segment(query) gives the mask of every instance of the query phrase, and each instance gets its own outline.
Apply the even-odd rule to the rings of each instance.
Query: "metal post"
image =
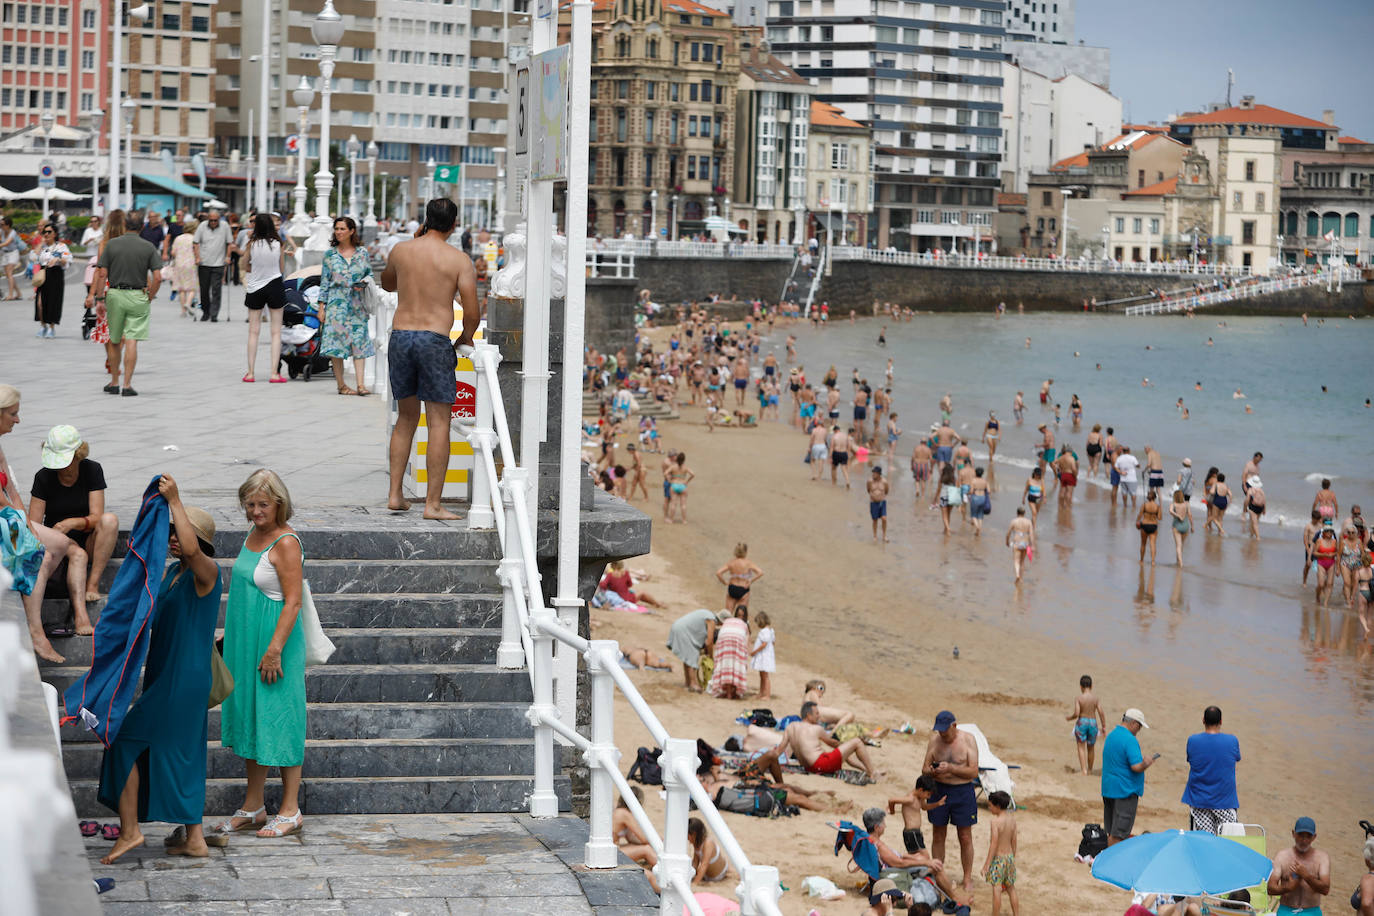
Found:
[[[497,654],[498,668],[511,669],[524,668],[527,662],[520,635],[520,624],[515,590],[521,587],[524,560],[522,543],[517,533],[517,513],[513,496],[515,489],[526,486],[529,472],[526,468],[506,466],[500,486],[504,511],[506,515],[506,542],[503,546],[503,557],[497,570],[503,587],[502,634]]]
[[[781,893],[779,882],[779,870],[773,866],[750,864],[745,870],[736,889],[740,897],[742,916],[759,916],[763,911],[757,905],[758,898],[763,894],[771,896],[775,904]]]
[[[534,728],[534,785],[530,800],[530,814],[535,817],[556,817],[558,813],[558,801],[553,784],[553,777],[555,761],[554,734],[552,727],[542,722],[541,718],[557,715],[553,700],[553,638],[537,625],[532,628],[533,655],[532,666],[534,702],[528,715]],[[541,603],[531,612],[534,624],[552,625],[557,621],[552,611]],[[533,582],[532,593],[537,592],[538,584]],[[691,743],[695,754],[695,742]]]
[[[43,132],[45,141],[44,156],[45,161],[50,158],[50,134],[55,122],[55,115],[49,110],[44,110],[40,118],[40,125]],[[45,221],[49,216],[49,210],[50,196],[48,187],[44,184],[43,191],[41,218]]]
[[[255,164],[254,143],[254,132],[255,110],[250,108],[248,120],[248,132],[246,144],[247,153],[246,157],[244,209],[248,210],[253,206],[254,194],[254,168]]]
[[[684,761],[688,770],[694,770],[698,764],[696,742],[690,739],[671,738],[665,741],[661,761],[664,786],[666,793],[663,840],[664,850],[654,871],[662,889],[659,912],[664,916],[681,916],[687,903],[671,879],[675,874],[689,884],[692,876],[691,858],[687,838],[690,798],[689,791],[678,775],[677,761]]]
[[[92,128],[91,142],[93,157],[92,188],[92,215],[100,215],[107,211],[108,207],[102,208],[100,201],[98,173],[98,168],[100,156],[99,147],[99,135],[105,114],[102,109],[97,108],[90,113]]]
[[[117,0],[110,6],[113,23],[111,54],[110,125],[109,146],[109,179],[107,201],[109,211],[120,208],[120,180],[121,104],[123,69],[123,17],[126,4],[123,0]]]
[[[351,134],[346,145],[349,163],[348,210],[348,215],[358,222],[360,215],[358,211],[357,172],[357,162],[361,149],[361,145],[355,134]],[[339,200],[342,213],[342,193]]]
[[[591,868],[615,868],[619,854],[612,832],[612,820],[616,791],[608,769],[618,766],[620,754],[614,742],[614,684],[610,672],[603,666],[607,663],[614,664],[619,654],[618,642],[610,640],[593,640],[585,657],[590,680],[591,746],[585,756],[590,770],[590,791],[589,834],[584,853],[584,863]]]
[[[1063,202],[1060,227],[1060,246],[1059,256],[1062,261],[1066,256],[1068,217],[1068,202],[1073,193],[1068,188],[1062,188],[1060,191],[1063,198]]]
[[[311,22],[311,31],[318,48],[321,77],[321,123],[319,148],[320,166],[314,177],[316,196],[316,215],[312,224],[312,234],[305,247],[309,250],[323,253],[330,245],[333,221],[329,212],[330,193],[333,187],[333,176],[329,166],[332,81],[338,46],[345,33],[344,21],[334,8],[331,0],[325,0],[324,7]]]
[[[658,236],[657,227],[658,192],[656,188],[650,191],[651,215],[651,221],[649,238],[656,241]],[[573,224],[570,215],[568,226],[571,235]],[[585,227],[585,218],[582,223]]]
[[[288,235],[300,239],[307,235],[310,229],[310,222],[305,206],[308,190],[306,183],[306,157],[308,145],[309,121],[309,106],[313,100],[314,90],[308,78],[302,74],[298,87],[293,91],[293,100],[297,104],[298,121],[297,180],[293,191],[294,199],[293,217],[287,230]]]
[[[370,229],[375,234],[377,223],[375,208],[375,188],[376,166],[379,149],[374,139],[366,145],[366,152],[369,169],[368,180],[368,188],[366,198],[367,211],[364,218],[364,226]]]
[[[259,101],[259,145],[258,182],[255,200],[256,209],[260,213],[269,212],[268,175],[269,92],[270,74],[270,55],[272,0],[265,0],[261,7],[261,47]]]
[[[671,215],[670,238],[675,243],[678,239],[678,223],[679,219],[678,210],[678,196],[675,192],[671,199]]]
[[[494,409],[492,395],[486,382],[487,376],[482,369],[488,362],[498,367],[501,360],[499,347],[485,343],[475,343],[472,358],[477,371],[476,400],[474,426],[474,436],[483,437],[494,450],[496,439],[494,428]],[[468,517],[468,529],[490,529],[496,524],[491,506],[491,495],[497,482],[488,479],[485,465],[479,453],[473,470],[471,499]]]
[[[133,124],[134,112],[137,106],[131,99],[125,99],[122,106],[128,136],[125,141],[125,164],[124,179],[125,185],[124,196],[126,200],[126,206],[130,208],[134,207],[134,201],[132,189],[132,156]]]

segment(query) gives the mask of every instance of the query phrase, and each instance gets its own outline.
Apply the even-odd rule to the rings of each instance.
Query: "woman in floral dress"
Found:
[[[323,307],[322,354],[331,358],[339,395],[368,395],[372,392],[364,386],[365,359],[375,354],[368,328],[368,315],[361,301],[361,294],[371,273],[367,252],[361,243],[356,223],[352,218],[340,216],[334,220],[332,246],[326,253],[322,265],[319,300]],[[356,390],[345,384],[343,362],[348,356],[353,359],[357,384]]]
[[[192,310],[198,297],[199,283],[197,267],[194,250],[194,236],[197,225],[196,220],[188,220],[183,226],[182,231],[172,243],[170,251],[172,261],[171,268],[171,283],[177,295],[177,301],[181,307],[180,316],[195,318]]]

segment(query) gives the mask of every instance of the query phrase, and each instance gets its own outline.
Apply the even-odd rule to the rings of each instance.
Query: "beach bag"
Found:
[[[659,762],[662,750],[658,748],[651,749],[640,746],[637,751],[635,761],[627,773],[627,780],[635,780],[647,785],[662,785],[662,768]]]
[[[46,550],[29,529],[23,514],[9,506],[0,509],[0,562],[12,577],[14,590],[26,596],[32,593]]]
[[[1078,855],[1083,858],[1095,857],[1107,848],[1108,842],[1108,837],[1101,825],[1095,823],[1085,824],[1082,830],[1082,838],[1078,850]]]
[[[212,684],[207,703],[207,709],[211,709],[223,703],[234,690],[235,683],[232,675],[222,657],[222,638],[212,643],[211,658]]]
[[[745,783],[739,783],[732,787],[721,787],[714,798],[715,807],[720,811],[759,817],[772,817],[778,802],[772,791],[762,786]]]
[[[748,723],[761,727],[768,728],[776,728],[778,722],[770,709],[754,709],[747,714]]]
[[[319,620],[312,593],[308,581],[303,581],[302,602],[300,613],[302,632],[305,643],[305,662],[306,666],[324,665],[335,651],[335,646],[324,632]]]
[[[44,283],[46,279],[46,270],[42,267],[34,266],[32,274],[32,285],[35,290],[41,287]]]
[[[699,682],[704,689],[708,685],[712,677],[714,669],[714,660],[712,655],[704,651],[699,656],[697,667]]]
[[[365,279],[365,284],[359,298],[363,309],[370,316],[374,316],[378,313],[381,303],[381,292],[374,278],[370,276]]]

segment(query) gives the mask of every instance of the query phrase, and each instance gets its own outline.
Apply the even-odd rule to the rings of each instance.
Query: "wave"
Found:
[[[1324,479],[1328,479],[1334,481],[1340,479],[1338,475],[1327,474],[1318,472],[1309,474],[1304,477],[1305,481],[1311,484],[1318,485]]]

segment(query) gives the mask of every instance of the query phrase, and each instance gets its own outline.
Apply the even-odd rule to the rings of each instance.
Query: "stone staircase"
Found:
[[[338,648],[328,665],[306,669],[307,735],[301,802],[307,814],[527,812],[533,772],[533,741],[524,714],[532,696],[527,672],[497,669],[494,661],[500,633],[501,597],[496,575],[498,546],[495,532],[469,531],[458,523],[402,528],[389,518],[356,513],[351,521],[296,524],[307,549],[306,569],[322,624]],[[82,817],[109,816],[96,799],[102,748],[87,729],[72,724],[63,729],[63,760],[78,812]],[[206,814],[231,813],[243,799],[243,762],[219,744],[219,709],[210,711]],[[63,666],[43,665],[41,676],[61,691],[85,673],[91,657],[91,639],[75,638],[53,642],[68,659]],[[220,530],[215,548],[226,577],[244,537],[243,530]],[[66,602],[45,601],[44,620],[59,621],[68,614]],[[555,784],[564,808],[569,808],[570,781],[558,776]],[[268,783],[269,809],[275,805],[274,769]],[[119,564],[115,559],[106,575],[107,584]]]
[[[636,398],[637,407],[630,414],[653,417],[657,421],[680,418],[678,412],[669,404],[655,400],[650,396]],[[583,395],[582,416],[587,417],[598,417],[603,399],[599,394],[584,391]]]

